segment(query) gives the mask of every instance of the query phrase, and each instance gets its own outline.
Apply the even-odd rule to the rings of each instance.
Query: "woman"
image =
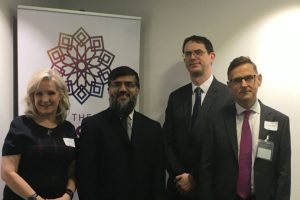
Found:
[[[2,151],[1,178],[6,182],[3,195],[3,200],[14,200],[25,199],[32,200],[55,199],[68,200],[72,199],[75,188],[74,170],[75,158],[75,140],[76,138],[74,126],[69,122],[65,120],[70,106],[66,87],[62,78],[52,70],[45,70],[34,75],[27,88],[26,105],[27,107],[24,115],[15,118],[12,122],[8,133],[5,139]]]

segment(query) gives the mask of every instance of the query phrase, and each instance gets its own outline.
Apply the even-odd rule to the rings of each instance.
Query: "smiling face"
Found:
[[[54,82],[50,80],[43,80],[36,91],[33,95],[33,99],[34,105],[38,114],[41,117],[54,119],[56,115],[61,96]]]
[[[184,52],[184,60],[186,67],[189,72],[191,77],[198,77],[204,75],[206,72],[210,72],[213,60],[214,60],[215,56],[214,52],[208,53],[206,48],[204,44],[195,42],[196,41],[188,41],[185,45],[183,50]],[[189,55],[191,56],[186,56]]]
[[[257,72],[254,68],[252,64],[248,63],[246,63],[238,66],[229,72],[228,77],[228,85],[231,91],[234,96],[237,103],[246,109],[251,107],[255,102],[257,98],[257,94],[259,86],[260,86],[262,81],[262,77],[261,74],[257,74]]]
[[[126,116],[132,112],[136,104],[137,98],[139,92],[139,88],[136,83],[136,80],[134,75],[127,75],[123,76],[120,76],[111,82],[108,88],[110,107],[114,110],[121,116]]]

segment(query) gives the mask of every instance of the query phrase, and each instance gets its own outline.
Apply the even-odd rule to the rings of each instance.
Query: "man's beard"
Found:
[[[129,94],[124,94],[129,97],[129,101],[127,102],[118,101],[118,97],[124,95],[119,93],[115,96],[110,96],[109,99],[110,107],[121,117],[125,117],[129,115],[133,110],[136,104],[137,98],[137,96],[132,96]]]

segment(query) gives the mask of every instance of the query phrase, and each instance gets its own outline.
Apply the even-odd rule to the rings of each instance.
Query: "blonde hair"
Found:
[[[63,79],[58,73],[57,71],[49,69],[45,69],[47,70],[42,70],[35,73],[33,75],[27,86],[27,93],[25,99],[26,106],[25,111],[25,115],[31,118],[38,118],[39,116],[36,108],[34,104],[34,95],[37,91],[42,81],[46,80],[53,81],[56,86],[56,87],[59,92],[61,97],[56,114],[56,123],[61,123],[66,119],[68,112],[70,108],[70,104],[68,95],[67,88]]]

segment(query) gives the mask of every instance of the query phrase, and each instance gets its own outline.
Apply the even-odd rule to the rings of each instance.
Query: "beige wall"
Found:
[[[7,5],[1,2],[0,5],[0,63],[0,84],[1,88],[0,97],[1,101],[0,102],[0,144],[2,147],[4,137],[10,122],[13,116],[13,95],[12,91],[13,87],[13,59],[12,36],[12,17],[10,16],[10,12],[7,8]]]
[[[242,55],[249,55],[257,64],[259,69],[263,75],[263,84],[259,93],[260,99],[265,103],[289,115],[291,120],[292,142],[292,200],[300,200],[300,192],[296,190],[300,185],[300,176],[295,172],[300,166],[300,146],[296,144],[299,139],[300,126],[296,123],[300,120],[300,110],[296,104],[300,97],[300,91],[297,87],[300,83],[299,75],[300,65],[298,59],[300,50],[296,47],[300,46],[299,36],[300,4],[298,0],[256,0],[248,1],[232,0],[222,1],[214,0],[208,1],[198,0],[84,0],[20,1],[7,0],[9,7],[4,0],[0,0],[0,22],[1,44],[0,65],[1,71],[0,84],[9,86],[0,93],[1,97],[0,140],[5,135],[13,114],[12,93],[13,74],[12,67],[12,16],[15,12],[15,3],[34,6],[44,6],[104,13],[138,16],[142,17],[141,48],[141,58],[140,75],[142,79],[142,91],[140,105],[140,111],[153,118],[163,123],[166,104],[169,93],[174,89],[188,82],[189,78],[182,61],[181,52],[182,39],[192,34],[201,34],[210,38],[214,45],[217,56],[214,66],[214,71],[218,79],[225,82],[227,66],[233,58]]]

